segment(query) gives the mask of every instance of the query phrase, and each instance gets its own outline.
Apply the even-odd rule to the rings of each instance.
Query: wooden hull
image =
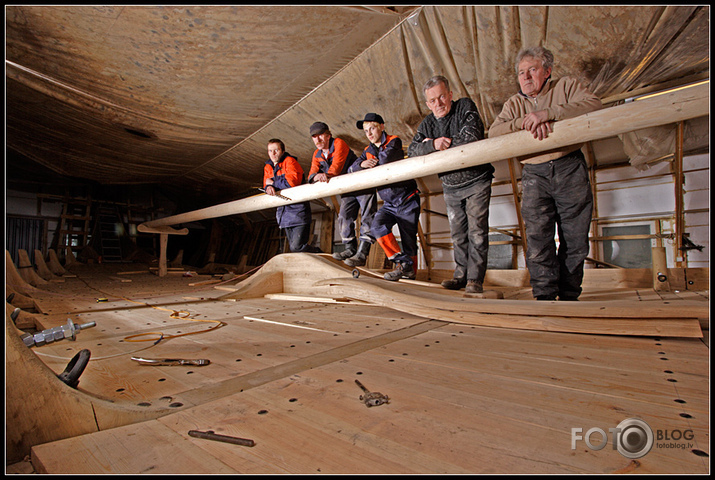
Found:
[[[702,293],[664,299],[661,293],[621,289],[622,296],[591,289],[577,305],[521,300],[524,288],[501,288],[505,299],[468,299],[425,282],[388,282],[366,272],[353,279],[352,271],[325,255],[287,254],[275,257],[245,281],[204,285],[194,276],[149,274],[121,275],[122,266],[74,264],[71,277],[29,292],[42,314],[27,312],[46,328],[74,320],[96,322],[98,326],[80,331],[75,341],[66,340],[28,349],[6,313],[7,461],[19,461],[29,453],[37,473],[69,474],[150,473],[593,473],[598,472],[707,473],[709,463],[692,451],[705,450],[709,434],[708,349],[700,338],[699,318],[709,303]],[[631,416],[645,419],[654,430],[691,429],[697,442],[689,449],[654,448],[636,462],[609,448],[594,451],[579,440],[577,449],[571,449],[571,428],[612,428]],[[56,379],[70,357],[84,347],[93,354],[76,390]],[[142,366],[130,357],[211,359],[208,366]],[[249,447],[190,437],[190,429],[255,440],[255,446]],[[358,378],[368,389],[389,395],[389,404],[368,408],[359,398]],[[205,321],[221,321],[221,327],[207,330]],[[599,334],[578,332],[592,324]],[[147,342],[128,341],[145,333]],[[656,330],[635,332],[634,326]]]

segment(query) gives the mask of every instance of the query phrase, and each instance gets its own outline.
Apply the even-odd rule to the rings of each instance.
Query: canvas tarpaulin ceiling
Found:
[[[390,133],[399,135],[406,144],[427,112],[420,86],[435,72],[449,77],[456,98],[467,95],[475,101],[488,128],[504,101],[518,89],[513,62],[520,47],[541,44],[555,52],[554,77],[570,74],[581,78],[604,99],[652,85],[684,82],[709,75],[709,6],[440,6],[413,7],[285,6],[10,6],[6,7],[6,147],[58,173],[106,184],[155,183],[204,198],[207,204],[255,194],[261,180],[267,140],[279,137],[306,168],[314,147],[307,129],[316,120],[324,121],[358,153],[366,141],[354,123],[368,112],[380,112]]]

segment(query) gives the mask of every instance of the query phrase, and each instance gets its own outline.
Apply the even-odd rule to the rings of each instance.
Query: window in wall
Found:
[[[43,250],[43,238],[45,235],[42,219],[25,218],[6,216],[6,239],[7,245],[6,249],[10,254],[13,261],[17,266],[19,260],[18,249],[22,249],[26,251],[31,262],[34,264],[34,250]]]
[[[511,244],[500,244],[496,245],[490,245],[488,252],[488,269],[513,269],[513,261],[512,257],[513,253],[513,249]],[[489,242],[509,241],[514,240],[510,236],[503,234],[494,233],[496,234],[489,234]]]
[[[604,261],[625,268],[650,268],[652,265],[652,256],[651,239],[647,238],[641,239],[623,239],[604,240],[603,245]],[[650,225],[629,225],[627,226],[620,226],[602,227],[602,233],[604,237],[622,237],[630,235],[647,235],[651,234],[651,229]]]

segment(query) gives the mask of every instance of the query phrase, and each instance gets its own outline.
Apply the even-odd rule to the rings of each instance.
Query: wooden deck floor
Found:
[[[65,281],[51,283],[33,296],[44,314],[38,315],[46,328],[68,322],[96,322],[97,326],[78,332],[76,341],[64,340],[32,350],[57,374],[79,349],[89,349],[93,357],[80,379],[79,391],[130,407],[170,409],[157,418],[32,446],[31,461],[36,472],[53,474],[166,473],[318,474],[499,473],[709,473],[709,342],[704,339],[577,334],[476,326],[426,318],[356,301],[330,303],[261,298],[227,301],[216,285],[188,286],[209,277],[156,276],[146,273],[119,276],[117,270],[136,270],[136,266],[78,266]],[[614,450],[611,432],[606,447],[598,450],[572,435],[572,428],[610,430],[632,417],[646,421],[655,436],[650,452],[633,460]],[[587,288],[582,301],[654,298],[653,290]],[[130,357],[210,359],[209,366],[141,366]],[[255,440],[255,446],[249,447],[190,437],[191,429]],[[362,393],[355,380],[390,397],[389,404],[369,408],[358,399]],[[708,301],[708,292],[684,292],[669,298]],[[159,342],[130,342],[127,337],[148,332],[142,339],[157,339],[156,331],[168,338]],[[201,321],[220,321],[226,325],[204,333],[171,337],[213,326]],[[524,288],[504,289],[505,299],[527,298]],[[588,439],[596,447],[602,440],[597,432]],[[188,312],[179,318],[171,317],[173,311]]]

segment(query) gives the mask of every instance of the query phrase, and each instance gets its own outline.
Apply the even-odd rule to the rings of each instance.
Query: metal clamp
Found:
[[[96,326],[96,322],[90,322],[83,324],[76,324],[71,321],[71,319],[68,319],[67,324],[62,326],[54,327],[34,334],[26,333],[21,336],[22,339],[26,346],[31,347],[36,346],[40,346],[67,338],[73,341],[75,340],[77,331],[91,327]]]
[[[379,392],[371,392],[360,382],[356,378],[355,383],[366,393],[358,398],[363,401],[367,407],[379,406],[385,404],[389,403],[389,397]]]

